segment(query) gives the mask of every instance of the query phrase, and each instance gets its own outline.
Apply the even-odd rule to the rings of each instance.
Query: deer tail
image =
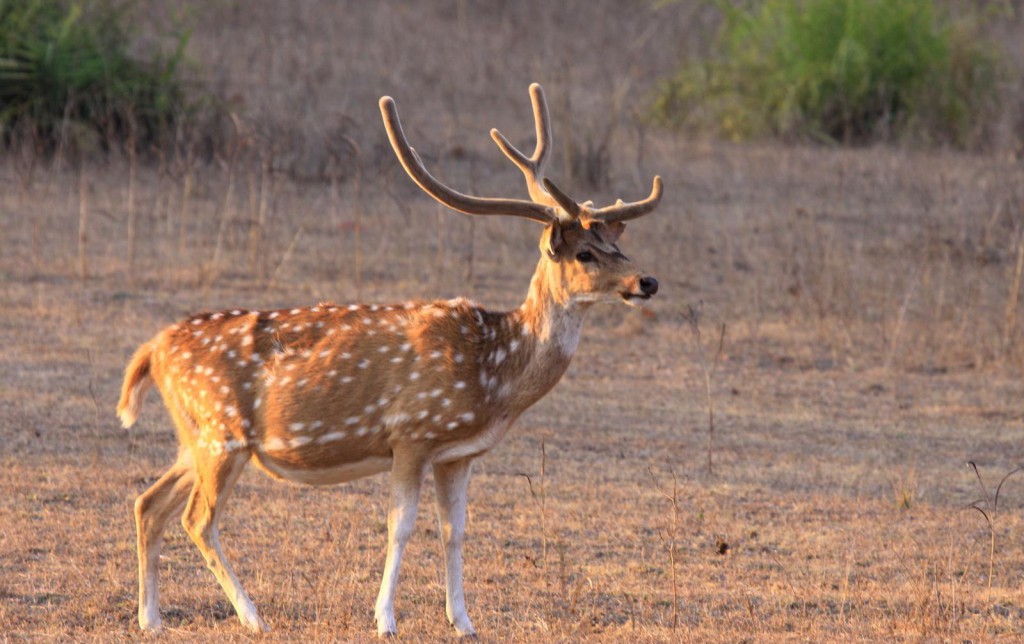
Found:
[[[124,428],[129,428],[136,422],[145,395],[154,382],[150,374],[152,351],[152,343],[147,342],[138,349],[131,359],[127,368],[119,402],[117,406],[117,413]]]

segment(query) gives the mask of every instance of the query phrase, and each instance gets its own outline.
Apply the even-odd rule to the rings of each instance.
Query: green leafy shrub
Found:
[[[980,142],[997,102],[998,58],[994,49],[978,35],[978,14],[970,12],[955,18],[937,9],[933,0],[763,0],[747,2],[716,1],[724,16],[712,59],[685,65],[674,78],[662,84],[654,105],[654,117],[673,126],[711,128],[730,139],[741,139],[768,135],[856,143],[906,137],[967,147]]]
[[[0,130],[5,145],[20,137],[28,137],[42,151],[51,151],[70,137],[88,140],[105,148],[117,143],[131,143],[140,148],[158,142],[191,108],[180,75],[188,34],[178,36],[175,49],[168,55],[158,52],[142,57],[131,54],[133,45],[128,23],[129,4],[87,0],[81,3],[50,0],[0,0]]]

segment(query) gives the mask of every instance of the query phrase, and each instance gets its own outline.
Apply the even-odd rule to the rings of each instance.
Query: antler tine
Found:
[[[625,203],[619,199],[616,204],[592,211],[589,216],[592,219],[603,221],[607,223],[620,222],[637,218],[647,214],[654,210],[659,203],[662,196],[662,182],[660,176],[654,176],[652,191],[648,198],[635,202]]]
[[[384,96],[378,101],[390,142],[403,167],[416,184],[434,199],[455,210],[472,215],[507,215],[527,218],[545,224],[549,224],[558,219],[556,210],[543,203],[514,199],[481,198],[464,194],[447,187],[431,175],[426,169],[418,155],[406,138],[400,122],[394,100],[388,96]]]
[[[543,184],[547,192],[554,201],[574,219],[579,217],[582,211],[581,206],[574,200],[570,197],[548,178],[543,178]]]
[[[491,130],[491,137],[506,156],[523,172],[531,199],[535,202],[554,207],[562,205],[560,201],[545,189],[544,171],[550,155],[550,143],[552,139],[551,124],[545,96],[542,87],[534,82],[529,89],[533,108],[537,143],[533,155],[528,157],[512,145],[496,128]]]

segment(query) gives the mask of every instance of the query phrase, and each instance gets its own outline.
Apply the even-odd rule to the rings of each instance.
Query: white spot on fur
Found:
[[[283,440],[278,437],[274,437],[267,441],[263,444],[263,448],[267,451],[282,451],[288,448],[286,444],[285,444]]]
[[[411,418],[409,414],[404,412],[400,412],[383,417],[383,421],[386,425],[394,427],[404,424]]]
[[[224,442],[224,449],[228,452],[238,452],[238,450],[244,448],[248,443],[244,440],[236,440],[232,439]]]

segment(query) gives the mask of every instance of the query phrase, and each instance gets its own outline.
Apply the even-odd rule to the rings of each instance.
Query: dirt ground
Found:
[[[525,3],[542,14],[540,35],[531,32],[528,11],[513,3],[488,13],[455,1],[426,16],[397,3],[356,3],[347,17],[313,1],[290,14],[273,2],[251,13],[230,2],[217,5],[195,31],[193,54],[228,91],[248,90],[250,147],[236,159],[152,161],[133,169],[123,158],[31,164],[11,153],[0,161],[0,641],[137,641],[135,536],[130,504],[174,459],[172,425],[154,393],[132,431],[121,430],[113,414],[125,363],[136,346],[191,311],[466,296],[500,310],[519,304],[536,260],[539,228],[532,222],[472,219],[443,210],[413,187],[387,150],[375,98],[393,94],[413,143],[446,183],[475,194],[522,197],[521,178],[486,138],[491,125],[525,146],[532,132],[526,86],[540,80],[552,104],[558,148],[551,175],[582,200],[640,199],[655,172],[665,178],[666,196],[657,213],[631,224],[620,246],[661,282],[661,292],[643,312],[614,306],[592,311],[571,369],[556,389],[522,417],[502,444],[477,462],[470,490],[465,577],[471,618],[484,641],[779,642],[1024,640],[1024,473],[1012,473],[1024,460],[1023,338],[1019,297],[1024,256],[1024,166],[1011,155],[875,148],[854,150],[704,142],[650,129],[635,118],[646,91],[686,45],[672,41],[685,21],[689,42],[700,40],[701,13],[637,13],[593,34],[596,40],[624,37],[626,54],[587,60],[585,43],[559,41],[552,24],[571,9]],[[240,482],[221,527],[225,549],[272,630],[262,641],[364,641],[374,639],[373,605],[385,556],[387,475],[323,490],[282,485],[250,470]],[[189,539],[175,523],[169,528],[160,573],[166,640],[251,640]],[[403,568],[396,609],[401,640],[432,641],[454,638],[444,619],[443,565],[429,484]],[[330,131],[350,138],[359,155],[316,157]],[[618,17],[620,2],[565,5]],[[294,144],[264,163],[273,134]],[[500,58],[530,36],[535,46],[519,57]],[[605,156],[586,145],[610,132]],[[416,38],[394,38],[419,20],[423,26]]]

